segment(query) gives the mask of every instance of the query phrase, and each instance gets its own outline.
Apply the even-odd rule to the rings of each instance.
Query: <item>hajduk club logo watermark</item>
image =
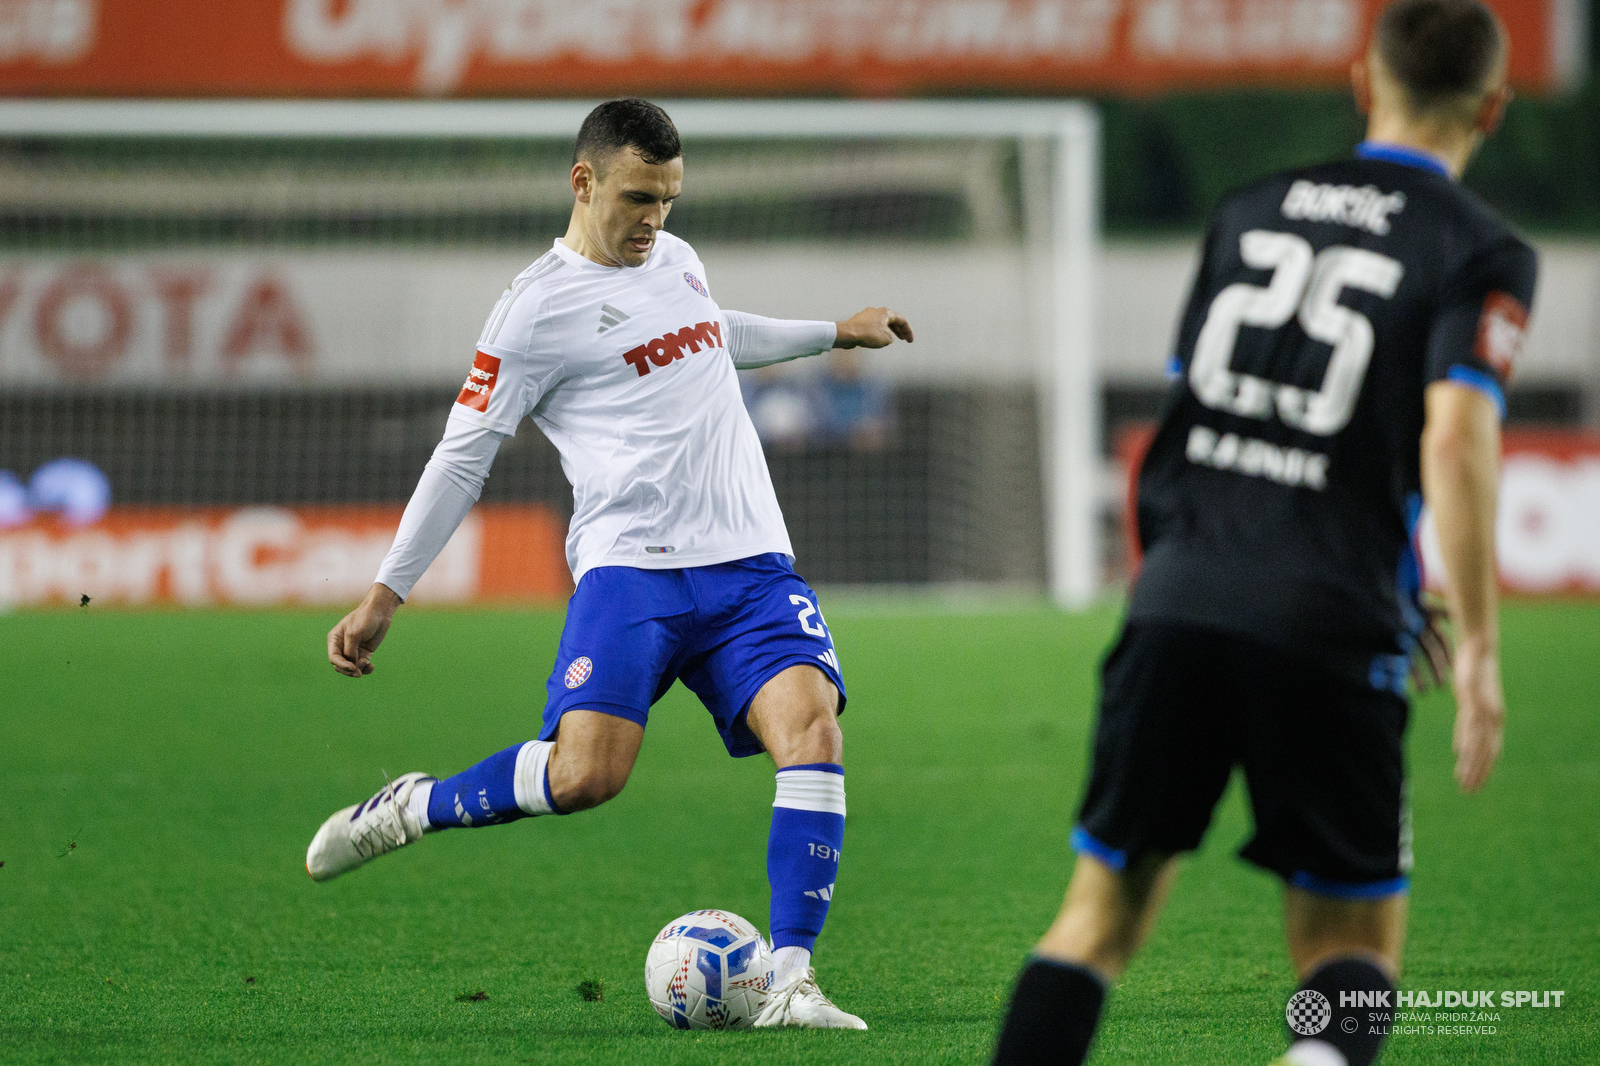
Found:
[[[1295,993],[1290,999],[1286,1008],[1286,1020],[1291,1030],[1301,1036],[1314,1036],[1326,1029],[1332,1017],[1332,1008],[1328,998],[1313,989],[1304,989]]]
[[[570,664],[565,674],[564,680],[565,686],[569,689],[576,689],[585,683],[591,675],[593,670],[593,663],[588,657],[584,656],[576,659]]]
[[[698,293],[702,296],[709,298],[709,293],[701,281],[696,276],[686,271],[683,276],[686,282]]]

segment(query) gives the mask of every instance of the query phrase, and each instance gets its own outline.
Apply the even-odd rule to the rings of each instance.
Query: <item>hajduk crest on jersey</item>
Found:
[[[568,689],[576,689],[585,683],[592,674],[593,666],[591,659],[586,656],[581,656],[571,663],[564,676],[564,683]]]

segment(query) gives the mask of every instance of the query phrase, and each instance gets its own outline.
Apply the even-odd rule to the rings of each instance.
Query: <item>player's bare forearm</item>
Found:
[[[1500,439],[1498,413],[1492,401],[1478,390],[1448,381],[1431,385],[1426,395],[1427,419],[1422,448],[1422,471],[1425,496],[1435,518],[1445,570],[1448,576],[1452,621],[1462,641],[1476,638],[1497,645],[1498,637],[1494,528],[1498,489]]]
[[[402,600],[395,592],[382,583],[374,583],[361,603],[341,620],[328,634],[328,657],[335,669],[346,676],[358,677],[373,672],[372,654],[381,643]]]
[[[1505,706],[1499,666],[1498,595],[1494,543],[1494,527],[1498,489],[1500,439],[1498,410],[1490,399],[1475,389],[1445,381],[1430,385],[1426,396],[1427,420],[1421,448],[1424,492],[1435,519],[1449,590],[1450,613],[1459,639],[1453,662],[1453,687],[1458,708],[1452,745],[1457,757],[1455,776],[1463,790],[1471,792],[1482,786],[1501,752]]]
[[[898,338],[909,343],[914,341],[912,329],[905,317],[885,307],[865,308],[847,320],[836,322],[837,338],[834,347],[839,348],[884,348]]]

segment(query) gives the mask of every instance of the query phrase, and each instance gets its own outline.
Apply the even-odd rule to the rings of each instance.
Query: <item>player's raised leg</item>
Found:
[[[669,668],[679,649],[678,624],[692,608],[681,572],[600,566],[583,575],[570,601],[560,645],[549,677],[543,727],[537,739],[516,744],[442,781],[421,773],[407,774],[365,803],[340,811],[326,821],[307,851],[307,869],[316,880],[327,880],[439,829],[496,825],[530,816],[569,813],[598,806],[621,792],[638,756],[650,706],[672,681]],[[330,649],[348,646],[346,663],[360,677],[398,601],[379,583],[363,605],[330,634]],[[378,635],[368,642],[360,638],[371,631]]]
[[[532,740],[512,746],[451,777],[439,780],[422,773],[405,774],[367,801],[334,813],[320,828],[307,852],[307,870],[316,881],[328,880],[439,829],[484,827],[538,815],[569,813],[598,806],[620,793],[633,767],[643,739],[643,727],[628,718],[575,709],[562,716],[555,740]]]
[[[837,723],[839,692],[821,668],[794,664],[767,682],[751,702],[746,722],[772,756],[777,767],[776,795],[768,849],[768,873],[771,890],[771,935],[777,963],[775,985],[766,1007],[755,1023],[757,1027],[867,1028],[862,1019],[838,1009],[818,988],[810,963],[812,949],[825,921],[836,880],[844,834],[845,804],[841,733]]]
[[[997,1066],[1075,1066],[1084,1060],[1095,1032],[1110,983],[1121,974],[1148,935],[1163,904],[1176,867],[1176,859],[1166,854],[1151,854],[1120,867],[1119,857],[1099,858],[1080,842],[1080,853],[1060,913],[1038,945],[1019,978],[993,1059]]]

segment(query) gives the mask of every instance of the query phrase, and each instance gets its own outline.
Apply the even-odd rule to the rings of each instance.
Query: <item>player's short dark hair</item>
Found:
[[[1415,110],[1430,111],[1482,93],[1506,45],[1498,19],[1481,0],[1396,0],[1383,10],[1375,27],[1374,41],[1384,65],[1406,92]]]
[[[626,98],[606,102],[592,110],[581,125],[574,150],[573,161],[588,160],[599,172],[610,155],[625,148],[634,148],[645,162],[656,166],[683,155],[680,139],[674,123],[661,107],[644,99]]]

